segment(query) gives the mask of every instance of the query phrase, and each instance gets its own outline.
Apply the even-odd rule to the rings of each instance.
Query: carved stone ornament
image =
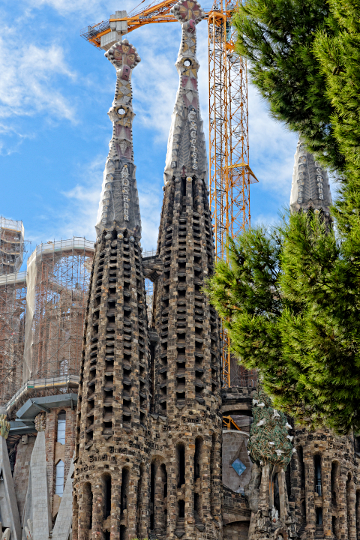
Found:
[[[37,432],[45,431],[46,427],[46,414],[43,412],[42,412],[35,417],[35,428]]]
[[[7,439],[10,429],[10,424],[6,419],[6,415],[4,414],[0,414],[0,435],[6,439]]]

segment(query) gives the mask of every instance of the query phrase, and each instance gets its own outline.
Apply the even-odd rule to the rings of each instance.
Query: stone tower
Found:
[[[145,450],[149,404],[148,391],[148,373],[149,351],[145,292],[140,242],[141,224],[133,158],[132,123],[133,116],[131,78],[132,70],[140,60],[135,49],[126,39],[112,46],[105,55],[115,67],[117,76],[115,98],[108,114],[113,124],[113,133],[105,169],[97,227],[97,238],[85,324],[83,354],[78,402],[73,511],[73,537],[82,540],[93,538],[115,540],[147,536],[140,495],[146,475],[145,466],[146,455]]]
[[[322,213],[326,221],[330,221],[330,215],[329,208],[332,204],[332,200],[328,176],[327,172],[320,165],[314,158],[314,156],[306,150],[305,144],[299,139],[295,155],[290,201],[290,207],[292,212],[301,210],[306,211],[311,209]]]
[[[153,395],[152,416],[159,431],[156,450],[151,452],[151,508],[150,531],[155,538],[174,538],[201,539],[222,537],[221,505],[221,466],[220,365],[218,321],[215,311],[202,291],[205,281],[214,269],[214,248],[207,190],[207,160],[202,122],[200,115],[197,74],[199,66],[196,56],[196,26],[203,16],[201,8],[196,2],[183,0],[174,6],[173,13],[182,25],[182,39],[176,65],[180,79],[170,131],[164,176],[165,184],[157,252],[157,257],[163,262],[163,273],[155,285],[152,324],[159,337],[154,356],[152,391]],[[161,489],[166,479],[166,498]],[[165,509],[165,519],[161,518]]]

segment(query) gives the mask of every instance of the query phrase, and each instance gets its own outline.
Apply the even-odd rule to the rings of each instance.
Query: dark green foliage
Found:
[[[360,219],[359,215],[360,205],[360,17],[360,0],[329,0],[329,4],[332,14],[331,30],[318,30],[314,44],[314,51],[319,63],[321,73],[326,77],[326,87],[325,96],[334,109],[330,119],[333,131],[345,160],[339,196],[332,213],[336,218],[339,232],[344,243],[344,250],[355,259],[359,257],[360,249]]]
[[[341,434],[360,427],[360,383],[360,298],[359,265],[336,240],[333,231],[327,232],[318,215],[295,214],[284,220],[282,225],[270,231],[260,227],[247,231],[234,242],[230,241],[230,265],[220,261],[208,285],[208,293],[229,331],[233,350],[247,368],[258,369],[264,390],[272,397],[275,407],[294,417],[297,422],[316,427],[326,425]]]
[[[360,0],[246,0],[233,19],[238,31],[237,51],[250,60],[250,71],[252,80],[268,103],[273,116],[285,122],[289,128],[300,133],[311,151],[326,165],[340,176],[338,200],[331,211],[337,222],[337,230],[344,244],[343,249],[350,256],[351,252],[360,253],[360,16]]]
[[[238,13],[234,16],[234,23],[238,31],[237,51],[251,61],[250,66],[251,79],[269,103],[271,112],[274,117],[285,122],[289,128],[301,133],[310,151],[317,154],[323,163],[334,169],[343,170],[344,158],[334,134],[330,119],[335,111],[330,99],[325,97],[326,75],[320,71],[319,63],[314,53],[313,47],[316,31],[330,31],[329,20],[333,19],[329,11],[329,6],[325,0],[247,0],[239,9]]]

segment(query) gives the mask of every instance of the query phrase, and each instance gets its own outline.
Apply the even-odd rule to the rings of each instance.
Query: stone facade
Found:
[[[108,114],[114,126],[105,168],[97,225],[97,238],[85,324],[77,411],[75,394],[65,394],[66,388],[29,389],[12,401],[6,413],[12,419],[8,441],[0,437],[3,483],[0,477],[0,507],[4,534],[18,540],[90,540],[128,540],[148,538],[152,540],[229,540],[302,539],[358,540],[360,536],[360,487],[358,476],[360,446],[357,437],[335,437],[329,432],[286,427],[296,451],[286,469],[284,464],[253,463],[248,454],[253,400],[257,384],[257,374],[237,367],[232,357],[233,387],[221,388],[221,362],[218,318],[202,289],[214,266],[214,248],[207,187],[207,161],[198,92],[196,46],[196,27],[204,15],[199,4],[191,0],[182,0],[172,9],[183,31],[176,65],[179,75],[179,86],[171,124],[164,175],[164,195],[156,256],[142,258],[141,225],[132,140],[132,71],[140,60],[135,48],[126,40],[111,45],[106,55],[116,70],[115,98]],[[327,175],[299,143],[296,153],[291,200],[292,211],[322,211],[327,219],[331,197]],[[152,319],[148,320],[144,278],[154,281]],[[59,422],[65,419],[64,438],[59,436]],[[2,433],[6,436],[9,426],[2,416]]]

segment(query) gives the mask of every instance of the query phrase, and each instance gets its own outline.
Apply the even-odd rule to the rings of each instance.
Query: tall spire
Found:
[[[203,291],[203,287],[214,267],[214,246],[207,188],[207,163],[204,137],[200,115],[197,82],[198,63],[196,59],[196,25],[202,18],[201,6],[192,0],[181,0],[172,10],[182,26],[182,40],[176,65],[180,78],[170,133],[165,170],[164,198],[160,223],[157,256],[165,269],[154,285],[153,322],[159,341],[155,351],[152,372],[152,404],[153,416],[159,418],[156,442],[161,450],[156,449],[150,453],[152,475],[150,492],[155,494],[150,511],[150,536],[160,539],[175,540],[182,538],[197,540],[222,538],[221,500],[221,446],[222,426],[221,419],[219,326],[217,315]],[[162,479],[166,478],[166,501],[162,494]],[[166,504],[167,520],[163,519]]]
[[[116,223],[118,227],[131,230],[134,235],[140,237],[141,231],[141,224],[138,195],[135,174],[132,133],[132,121],[135,115],[132,106],[132,94],[131,77],[133,68],[140,62],[140,58],[135,49],[126,39],[113,45],[105,54],[116,69],[117,80],[114,100],[108,114],[113,124],[113,131],[112,138],[109,144],[109,152],[104,170],[102,190],[96,228],[98,237],[104,229],[112,228]]]
[[[197,76],[199,65],[196,55],[196,26],[202,19],[204,15],[200,5],[192,0],[181,0],[170,10],[182,25],[182,37],[176,65],[179,75],[179,83],[169,136],[164,176],[165,184],[175,176],[190,176],[194,174],[205,179],[207,175],[207,159],[203,124],[200,113]]]
[[[109,113],[113,126],[113,136],[110,143],[110,150],[105,169],[94,261],[89,290],[88,306],[85,320],[82,364],[80,374],[77,420],[77,433],[74,481],[73,528],[73,540],[87,540],[91,537],[105,540],[147,538],[146,527],[147,510],[142,508],[142,496],[147,490],[147,430],[149,406],[149,344],[143,268],[140,243],[140,217],[133,156],[131,124],[134,116],[131,101],[131,70],[140,60],[132,46],[125,40],[112,46],[106,55],[116,68],[117,78],[115,99]]]
[[[311,209],[322,211],[328,219],[330,215],[329,209],[332,203],[329,181],[327,173],[307,150],[300,137],[295,154],[295,158],[290,199],[290,207],[293,212],[301,209],[305,211]]]

